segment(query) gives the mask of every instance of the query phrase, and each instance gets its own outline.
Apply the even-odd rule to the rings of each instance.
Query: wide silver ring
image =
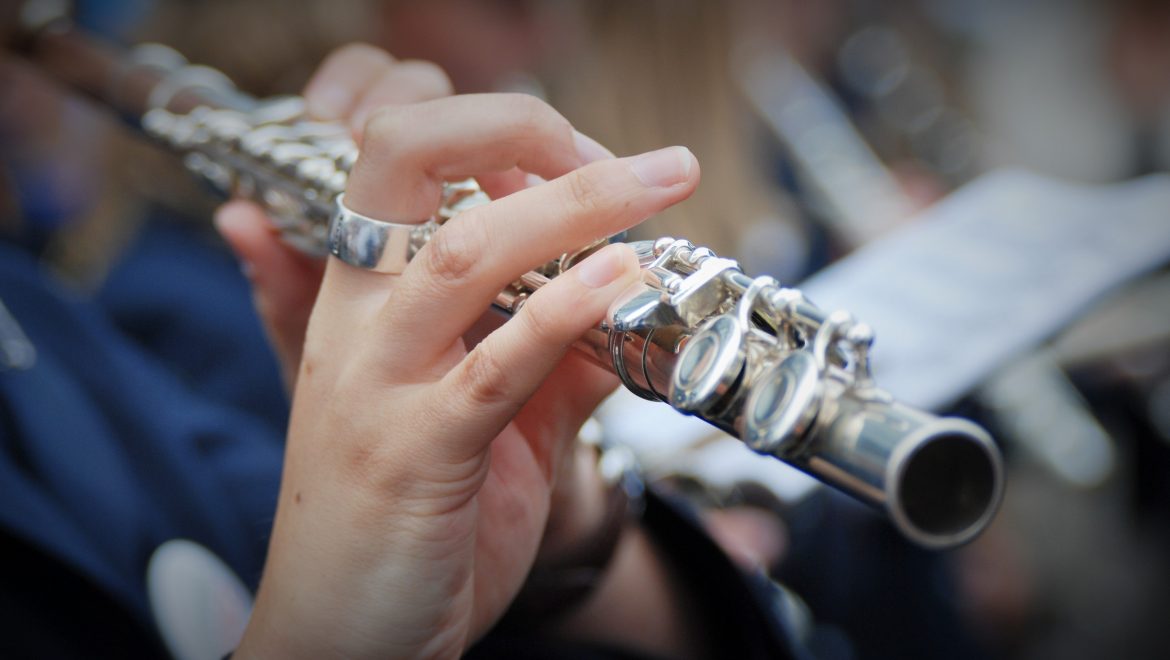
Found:
[[[346,207],[344,203],[344,193],[336,196],[334,213],[331,218],[328,244],[330,253],[347,264],[360,268],[386,274],[401,274],[411,259],[427,242],[439,225],[432,219],[422,223],[407,224],[382,221],[359,214]]]

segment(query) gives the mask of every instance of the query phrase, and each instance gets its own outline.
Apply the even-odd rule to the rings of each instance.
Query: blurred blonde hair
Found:
[[[732,76],[732,53],[735,42],[731,4],[699,0],[585,0],[580,8],[585,29],[583,53],[562,69],[548,85],[549,101],[580,129],[623,156],[675,144],[690,147],[702,165],[702,183],[693,198],[647,222],[635,232],[640,238],[674,235],[711,248],[721,255],[736,257],[739,240],[751,224],[766,218],[787,222],[792,213],[770,177],[770,168],[763,164],[756,145],[761,133]]]

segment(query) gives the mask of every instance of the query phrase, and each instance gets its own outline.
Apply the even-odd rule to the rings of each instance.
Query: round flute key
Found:
[[[782,451],[805,435],[815,420],[820,407],[823,389],[815,358],[806,351],[796,351],[760,377],[747,401],[743,419],[742,439],[755,451],[763,453]]]
[[[690,339],[679,355],[677,366],[672,376],[669,397],[672,406],[685,412],[700,413],[708,411],[720,401],[739,377],[745,364],[746,352],[743,329],[736,318],[731,315],[721,315],[707,322],[694,337]]]

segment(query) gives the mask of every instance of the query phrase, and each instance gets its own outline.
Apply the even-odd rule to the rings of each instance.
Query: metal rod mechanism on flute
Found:
[[[920,545],[939,549],[968,541],[985,528],[996,511],[1003,492],[1002,458],[987,432],[966,420],[938,417],[900,404],[874,384],[868,365],[872,331],[845,312],[827,313],[771,278],[748,278],[733,261],[679,239],[633,242],[643,267],[643,289],[577,342],[577,347],[619,376],[626,387],[645,398],[662,401],[738,437],[757,452],[774,456],[860,499],[885,510],[899,530]],[[250,198],[265,206],[290,244],[310,254],[324,255],[334,203],[343,190],[358,151],[345,126],[308,120],[297,96],[258,101],[236,90],[220,72],[188,65],[176,52],[159,45],[141,46],[125,54],[96,44],[64,22],[45,18],[30,24],[21,49],[62,81],[102,101],[138,123],[147,134],[181,154],[187,167],[227,194]],[[516,312],[532,292],[590,252],[588,248],[561,258],[521,278],[498,296],[496,306],[507,315]],[[418,232],[416,249],[452,215],[490,201],[473,180],[446,184],[441,211]]]

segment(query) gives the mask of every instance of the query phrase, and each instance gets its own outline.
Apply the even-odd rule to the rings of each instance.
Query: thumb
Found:
[[[309,317],[321,282],[324,264],[299,253],[282,241],[262,209],[251,202],[232,201],[219,208],[215,217],[215,226],[240,260],[252,286],[254,303],[279,360],[286,384],[291,390],[299,365]]]

